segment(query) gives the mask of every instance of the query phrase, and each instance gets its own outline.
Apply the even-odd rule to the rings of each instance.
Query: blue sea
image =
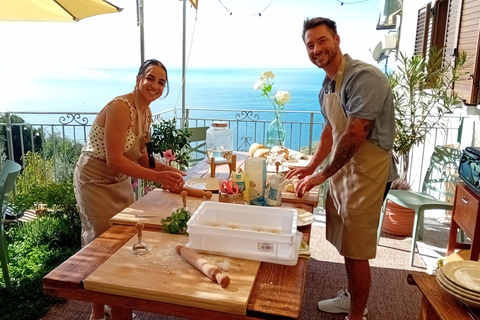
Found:
[[[137,69],[52,69],[47,72],[30,73],[10,76],[14,78],[18,76],[20,80],[5,79],[6,73],[0,72],[0,86],[6,89],[5,94],[0,100],[0,111],[21,112],[59,112],[64,114],[18,114],[21,118],[34,126],[45,124],[59,124],[59,118],[70,113],[98,112],[112,99],[116,96],[131,92],[135,84]],[[189,119],[240,120],[259,120],[267,123],[273,120],[273,113],[261,112],[274,110],[267,97],[261,96],[261,91],[254,90],[254,84],[265,70],[255,69],[189,69],[186,74],[185,104],[187,109],[213,109],[217,111],[195,110],[189,112]],[[282,121],[292,123],[309,123],[311,114],[297,111],[319,111],[318,94],[325,75],[323,70],[316,68],[308,69],[277,69],[271,70],[274,74],[272,93],[282,90],[290,91],[291,99],[284,110],[294,113],[284,112]],[[182,100],[181,96],[182,74],[181,69],[170,69],[169,74],[170,93],[166,98],[155,101],[150,106],[153,114],[175,108],[177,112],[165,114],[166,119],[174,116],[181,118]],[[308,125],[304,127],[301,141],[299,131],[300,126],[297,124],[287,130],[287,140],[294,145],[308,145]],[[191,120],[189,126],[208,126],[209,122]],[[231,112],[232,110],[255,110],[254,116],[246,115],[240,111]],[[242,129],[235,127],[236,135],[244,137],[246,128]],[[320,133],[321,127],[316,125],[313,132],[315,141]],[[318,123],[323,122],[322,114],[315,114],[314,121]],[[92,123],[95,115],[87,116],[88,123]],[[64,133],[72,139],[75,134],[70,132]],[[256,136],[252,139],[263,139],[263,136]],[[61,123],[67,122],[72,118],[68,118]]]
[[[18,90],[19,82],[15,81],[11,82],[6,79],[0,79],[6,95],[0,101],[0,111],[20,112],[24,111],[61,112],[97,112],[115,96],[131,92],[135,84],[137,69],[52,69],[21,78],[21,90],[16,93],[12,91]],[[185,104],[187,108],[211,108],[223,110],[233,109],[250,110],[273,110],[267,99],[260,96],[261,92],[253,89],[254,84],[265,70],[255,69],[189,69],[186,74]],[[291,100],[286,106],[285,111],[319,111],[318,98],[318,93],[325,74],[323,70],[315,68],[309,69],[281,69],[271,70],[275,75],[272,92],[283,90],[291,92]],[[180,69],[170,69],[169,73],[170,93],[165,99],[159,99],[151,104],[152,113],[156,113],[176,107],[180,117],[182,104],[181,94],[182,78]],[[27,121],[39,120],[37,116],[30,120],[28,115],[21,115]]]

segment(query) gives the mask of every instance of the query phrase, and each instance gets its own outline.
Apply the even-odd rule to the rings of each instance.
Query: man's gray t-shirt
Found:
[[[388,151],[392,149],[394,140],[396,135],[395,126],[395,112],[391,87],[389,81],[379,68],[359,60],[354,60],[347,54],[345,54],[345,68],[342,85],[340,91],[340,96],[343,108],[347,117],[350,116],[363,119],[374,120],[371,131],[367,139],[374,144]],[[334,88],[334,83],[326,76],[319,95],[319,99],[322,113],[326,121],[328,121],[323,100],[324,94]],[[396,167],[392,161],[393,168],[391,168],[388,181],[396,180],[397,174]]]

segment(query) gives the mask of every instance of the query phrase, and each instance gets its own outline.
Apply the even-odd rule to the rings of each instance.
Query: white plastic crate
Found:
[[[297,231],[297,210],[282,208],[253,206],[215,202],[203,202],[187,223],[187,230],[189,237],[188,247],[212,253],[228,256],[288,265],[296,265],[303,234]]]

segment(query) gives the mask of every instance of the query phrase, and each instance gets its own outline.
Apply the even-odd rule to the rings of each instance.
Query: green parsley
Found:
[[[179,208],[170,216],[166,218],[161,218],[161,225],[164,232],[174,234],[185,234],[187,229],[187,223],[190,218],[190,213],[184,208]]]

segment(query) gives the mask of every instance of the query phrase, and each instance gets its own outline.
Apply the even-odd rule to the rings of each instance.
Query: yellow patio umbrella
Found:
[[[85,18],[101,14],[119,12],[124,10],[106,1],[100,0],[0,0],[0,21],[44,21],[59,22],[78,21]]]

